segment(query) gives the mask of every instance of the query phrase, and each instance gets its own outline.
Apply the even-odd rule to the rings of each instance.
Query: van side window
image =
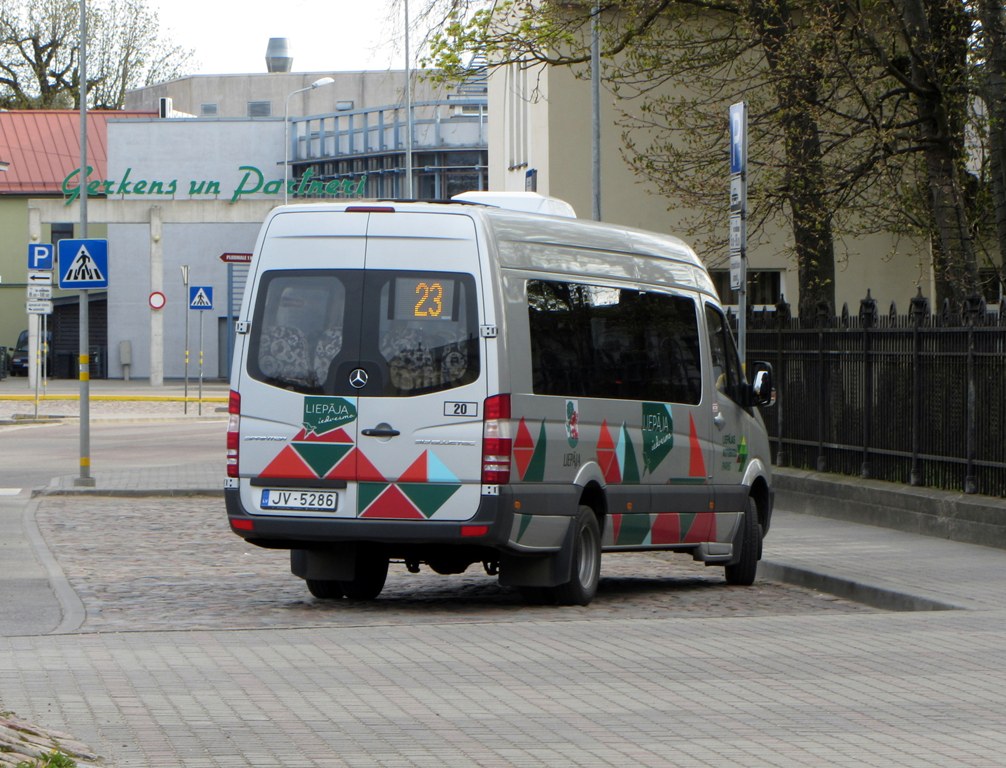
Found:
[[[619,288],[552,281],[530,280],[527,285],[531,339],[533,391],[538,394],[655,401],[697,404],[701,398],[701,372],[698,329],[695,302],[687,297]]]
[[[744,377],[738,353],[726,319],[719,308],[706,304],[706,314],[712,360],[712,379],[717,390],[739,403],[743,404],[742,395]]]

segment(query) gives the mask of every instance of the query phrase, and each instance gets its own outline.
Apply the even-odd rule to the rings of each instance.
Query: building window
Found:
[[[218,105],[215,103],[204,103],[200,105],[200,115],[203,117],[216,117],[218,114]]]
[[[270,101],[252,101],[248,103],[248,117],[272,117],[271,103]]]
[[[781,300],[783,293],[782,272],[778,270],[749,270],[747,274],[747,301],[749,306],[762,305],[775,305]],[[730,288],[730,270],[709,270],[721,302],[725,305],[737,305],[738,301],[737,293]]]

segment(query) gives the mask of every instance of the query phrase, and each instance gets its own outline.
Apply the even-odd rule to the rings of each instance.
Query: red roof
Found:
[[[80,116],[77,110],[21,110],[17,111],[0,111],[0,160],[10,164],[6,172],[0,172],[0,195],[38,195],[61,194],[63,181],[70,172],[80,167]],[[104,178],[107,164],[107,122],[111,120],[156,117],[154,112],[88,111],[87,116],[87,164],[95,169],[91,178]]]

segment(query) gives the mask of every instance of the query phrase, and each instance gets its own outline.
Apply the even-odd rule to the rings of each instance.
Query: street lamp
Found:
[[[334,78],[326,76],[315,81],[308,86],[294,91],[287,96],[285,104],[284,127],[284,204],[288,203],[288,190],[290,157],[289,152],[290,148],[289,135],[289,109],[290,99],[296,95],[323,86],[331,84],[335,82]]]

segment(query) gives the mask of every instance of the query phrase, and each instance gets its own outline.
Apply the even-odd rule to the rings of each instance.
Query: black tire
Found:
[[[360,549],[356,555],[356,562],[355,575],[353,580],[339,582],[345,596],[351,600],[366,601],[375,599],[381,592],[385,584],[388,571],[389,561],[388,556],[378,551]]]
[[[725,566],[725,577],[728,584],[740,586],[749,586],[753,584],[756,578],[758,562],[761,556],[762,544],[762,530],[758,521],[757,506],[754,500],[749,497],[742,522],[743,535],[740,547],[740,557],[735,564]]]
[[[572,570],[570,582],[553,587],[550,591],[554,602],[559,605],[588,605],[596,594],[599,581],[601,558],[601,537],[597,519],[591,507],[580,505],[574,524],[574,533],[572,541]]]
[[[332,580],[307,579],[307,583],[308,589],[313,596],[319,599],[340,599],[344,596],[344,592],[340,582]]]

